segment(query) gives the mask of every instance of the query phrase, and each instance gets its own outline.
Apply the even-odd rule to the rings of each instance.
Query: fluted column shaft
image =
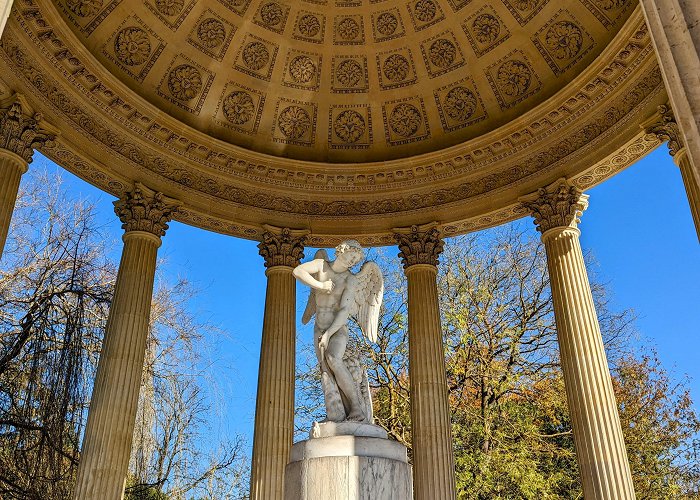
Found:
[[[584,496],[588,500],[626,500],[635,498],[633,485],[609,369],[579,239],[580,232],[577,228],[578,218],[587,205],[587,197],[562,179],[553,185],[536,193],[525,203],[533,212],[545,246],[554,308],[561,362]]]
[[[646,132],[657,136],[659,140],[667,143],[669,152],[680,169],[698,239],[700,240],[700,179],[694,166],[684,139],[682,135],[673,110],[667,103],[657,108],[657,114],[642,125]]]
[[[694,170],[689,157],[687,153],[687,149],[684,148],[674,155],[674,160],[679,167],[686,192],[693,220],[698,238],[700,241],[700,184],[697,178],[694,174]]]
[[[455,499],[455,483],[448,394],[437,292],[436,276],[437,270],[433,265],[413,265],[406,270],[408,285],[409,364],[415,499],[421,500]]]
[[[158,248],[170,217],[176,205],[165,201],[162,195],[138,186],[126,199],[114,203],[126,231],[123,237],[124,244],[115,287],[96,375],[85,432],[74,496],[74,500],[117,500],[122,498],[131,450],[149,327],[149,320]]]
[[[278,266],[266,270],[267,282],[256,406],[251,487],[251,499],[279,499],[283,498],[284,482],[284,470],[288,460],[293,438],[295,370],[295,310],[296,286],[291,267]]]
[[[0,36],[2,35],[5,26],[10,14],[13,2],[13,0],[2,0],[0,3]]]
[[[288,461],[293,439],[294,425],[295,359],[296,307],[296,281],[292,274],[293,269],[303,257],[303,237],[286,230],[267,231],[259,247],[261,255],[265,258],[267,284],[257,391],[251,478],[251,500],[282,500],[284,492],[284,471]]]
[[[0,258],[4,249],[18,193],[21,177],[27,170],[28,165],[32,160],[34,149],[55,138],[57,131],[44,121],[40,113],[35,113],[21,94],[14,94],[9,98],[0,102]],[[11,3],[0,6],[0,36],[5,21],[9,13]]]
[[[0,258],[4,249],[18,193],[21,178],[27,169],[27,165],[22,158],[11,152],[6,150],[0,150]]]
[[[437,258],[442,249],[442,242],[436,229],[421,231],[415,226],[410,233],[397,235],[407,279],[408,291],[409,371],[411,404],[411,426],[413,457],[414,499],[419,500],[453,500],[455,496],[455,478],[448,391],[437,288]]]
[[[76,499],[114,500],[122,498],[130,455],[147,339],[157,253],[160,242],[157,237],[149,233],[135,231],[124,234],[124,245],[113,299],[97,371],[85,434],[75,495]]]
[[[609,370],[580,244],[578,228],[552,229],[543,235],[546,251],[554,306],[561,360],[577,455],[585,498],[619,500],[635,498],[632,480]]]

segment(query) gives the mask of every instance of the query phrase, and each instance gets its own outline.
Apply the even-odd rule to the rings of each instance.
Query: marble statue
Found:
[[[349,338],[348,323],[352,317],[356,320],[364,336],[372,342],[376,342],[377,336],[379,313],[383,297],[384,286],[382,273],[378,265],[371,261],[365,262],[357,273],[352,273],[350,269],[364,259],[364,251],[356,240],[346,240],[336,247],[336,258],[331,262],[325,250],[319,250],[312,261],[300,264],[292,271],[297,280],[311,287],[308,302],[301,321],[306,325],[315,315],[314,334],[315,351],[319,362],[326,409],[326,422],[348,422],[373,423],[372,408],[366,374],[356,354],[347,356],[346,349]]]

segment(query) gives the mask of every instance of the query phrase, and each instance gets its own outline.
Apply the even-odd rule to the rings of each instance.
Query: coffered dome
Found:
[[[19,0],[3,42],[3,58],[15,71],[2,78],[6,92],[22,92],[63,131],[61,138],[45,150],[61,164],[117,195],[136,179],[185,201],[182,220],[224,232],[257,238],[262,223],[311,228],[318,244],[330,243],[346,234],[364,235],[366,243],[384,243],[392,227],[436,220],[455,234],[518,216],[516,197],[560,176],[583,177],[581,187],[600,181],[657,144],[636,126],[665,98],[660,76],[636,0],[308,0],[289,2],[278,0]],[[610,167],[611,159],[621,148],[627,157]],[[608,171],[590,170],[607,160]],[[496,211],[490,220],[476,220]]]
[[[165,113],[203,133],[253,151],[303,160],[338,162],[364,162],[406,157],[455,145],[495,129],[545,101],[579,74],[603,51],[629,17],[636,2],[619,0],[596,0],[561,2],[538,0],[469,1],[463,0],[320,0],[285,3],[281,0],[150,0],[131,2],[112,0],[58,0],[60,14],[88,51],[107,69],[134,92]]]

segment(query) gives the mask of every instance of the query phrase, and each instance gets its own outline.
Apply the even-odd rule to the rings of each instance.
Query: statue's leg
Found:
[[[319,347],[318,342],[324,331],[316,326],[314,330],[314,346],[321,373],[321,382],[326,411],[326,419],[323,421],[332,421],[336,422],[343,421],[346,417],[345,406],[342,401],[342,396],[336,381],[334,374],[326,362],[325,356]]]
[[[319,345],[319,341],[322,335],[324,330],[315,325],[314,328],[314,339],[313,343],[318,362],[319,362],[319,366],[322,373],[328,371],[328,367],[326,363],[325,356],[321,352]]]
[[[345,364],[343,358],[348,340],[348,332],[347,327],[342,327],[330,338],[325,355],[326,361],[328,365],[335,375],[336,382],[340,390],[349,404],[349,408],[347,408],[347,420],[360,421],[365,419],[364,413],[359,403],[359,398],[358,389],[352,376]]]

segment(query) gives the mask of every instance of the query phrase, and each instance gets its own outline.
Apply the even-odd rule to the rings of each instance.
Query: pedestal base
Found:
[[[341,436],[315,438],[294,444],[285,474],[285,500],[412,500],[412,467],[408,464],[406,447],[397,442],[375,437]]]

